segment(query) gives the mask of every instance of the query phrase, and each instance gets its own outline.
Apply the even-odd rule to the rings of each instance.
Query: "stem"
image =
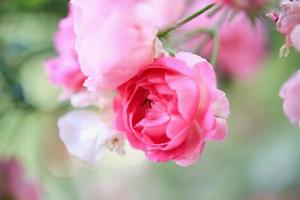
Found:
[[[219,54],[220,44],[220,37],[218,33],[217,33],[214,38],[213,41],[212,53],[211,54],[210,62],[212,66],[216,66],[217,62],[218,54]]]
[[[163,37],[169,33],[170,32],[177,29],[178,28],[194,19],[195,18],[199,16],[204,13],[216,5],[213,3],[211,4],[210,4],[199,10],[191,15],[184,18],[180,20],[172,26],[162,31],[157,34],[158,37]]]
[[[187,37],[187,39],[191,39],[198,36],[202,34],[206,34],[211,36],[211,38],[214,34],[214,30],[208,27],[201,27],[199,28],[198,28],[185,34],[185,37]]]
[[[197,46],[193,52],[198,53],[212,40],[212,47],[210,61],[213,67],[214,66],[216,65],[219,52],[220,48],[220,39],[219,30],[223,24],[227,19],[228,16],[230,12],[230,10],[224,10],[223,14],[220,17],[213,27],[209,29],[207,29],[207,34]],[[188,34],[192,34],[194,37],[194,32],[196,35],[196,31],[194,31]]]
[[[223,24],[226,20],[228,15],[230,12],[229,10],[225,10],[223,14],[222,14],[220,18],[217,22],[214,28],[215,30],[215,36],[213,40],[213,44],[211,56],[210,61],[212,65],[212,66],[216,66],[217,62],[217,60],[220,48],[220,39],[219,30]]]
[[[205,47],[212,38],[214,38],[215,34],[216,34],[214,30],[215,29],[211,29],[211,33],[213,34],[209,34],[205,35],[201,42],[199,43],[193,51],[194,52],[197,54]]]
[[[222,5],[218,5],[212,9],[208,14],[207,17],[211,18],[212,17],[222,9],[224,7]]]

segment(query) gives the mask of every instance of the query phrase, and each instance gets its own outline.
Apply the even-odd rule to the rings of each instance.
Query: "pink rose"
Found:
[[[284,0],[281,4],[281,9],[278,13],[274,11],[267,15],[276,22],[277,30],[279,32],[285,35],[286,37],[286,43],[287,47],[293,46],[300,51],[300,44],[299,46],[300,40],[299,28],[300,24],[300,2],[298,1],[292,1]]]
[[[260,67],[267,54],[267,36],[266,29],[261,21],[258,20],[254,26],[244,13],[240,13],[231,20],[226,20],[223,24],[218,32],[220,36],[220,46],[217,61],[217,67],[221,72],[234,78],[243,79],[252,76]],[[223,14],[219,13],[211,17],[204,15],[192,21],[184,27],[184,31],[192,31],[201,28],[213,28],[221,16]],[[187,48],[190,49],[195,49],[207,35],[201,34],[197,38],[188,43]],[[210,59],[212,48],[212,42],[210,41],[200,53],[200,55]],[[191,13],[209,3],[210,1],[205,0],[191,5],[191,10],[187,13]]]
[[[81,71],[80,68],[75,50],[75,34],[73,28],[74,22],[72,9],[67,17],[60,21],[57,33],[56,34],[54,40],[55,47],[57,51],[58,55],[57,57],[49,60],[45,63],[46,70],[50,79],[54,84],[63,86],[68,92],[74,92],[82,89],[85,77]]]
[[[124,0],[120,1],[102,0],[73,0],[71,1],[75,8],[75,31],[77,35],[76,46],[78,53],[82,71],[89,77],[85,84],[90,90],[101,89],[111,89],[125,82],[138,73],[141,67],[152,62],[155,56],[155,39],[158,29],[175,21],[180,15],[184,5],[184,0],[171,1],[171,0],[164,1],[158,0]]]
[[[229,105],[224,93],[217,89],[216,81],[216,77],[212,67],[205,59],[190,53],[179,53],[174,57],[162,57],[156,60],[151,64],[147,66],[137,75],[122,85],[118,87],[118,94],[115,100],[114,104],[116,115],[115,125],[118,130],[126,134],[128,140],[132,147],[144,151],[147,157],[152,161],[159,162],[175,161],[178,165],[187,166],[196,162],[204,148],[206,141],[210,140],[219,141],[224,139],[227,134],[227,126],[226,119],[229,114]]]
[[[288,117],[291,122],[291,123],[300,125],[300,101],[299,96],[300,98],[300,71],[298,71],[295,75],[288,80],[283,86],[280,92],[280,96],[283,100],[283,109],[285,113]]]

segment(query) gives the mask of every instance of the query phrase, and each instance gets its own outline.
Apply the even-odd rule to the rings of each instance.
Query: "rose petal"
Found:
[[[166,75],[166,81],[171,89],[173,89],[177,95],[177,102],[178,110],[183,117],[188,121],[192,119],[195,116],[199,102],[199,92],[198,87],[195,82],[195,80],[193,80],[187,77],[179,76],[174,76]]]

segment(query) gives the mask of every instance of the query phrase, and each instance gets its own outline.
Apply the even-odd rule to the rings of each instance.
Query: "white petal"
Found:
[[[73,111],[60,118],[58,122],[60,138],[61,138],[69,152],[74,155],[87,162],[94,163],[99,160],[102,154],[102,150],[103,143],[113,135],[112,131],[103,123],[101,119],[97,113],[85,110],[80,110],[76,111]]]

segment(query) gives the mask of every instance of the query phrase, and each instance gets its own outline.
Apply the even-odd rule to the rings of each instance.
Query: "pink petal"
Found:
[[[167,75],[166,77],[166,81],[168,84],[170,88],[174,90],[177,96],[177,102],[178,110],[185,120],[189,121],[189,120],[193,119],[196,113],[199,102],[199,92],[198,87],[196,84],[195,80],[192,79],[187,77],[181,76],[173,76]]]

